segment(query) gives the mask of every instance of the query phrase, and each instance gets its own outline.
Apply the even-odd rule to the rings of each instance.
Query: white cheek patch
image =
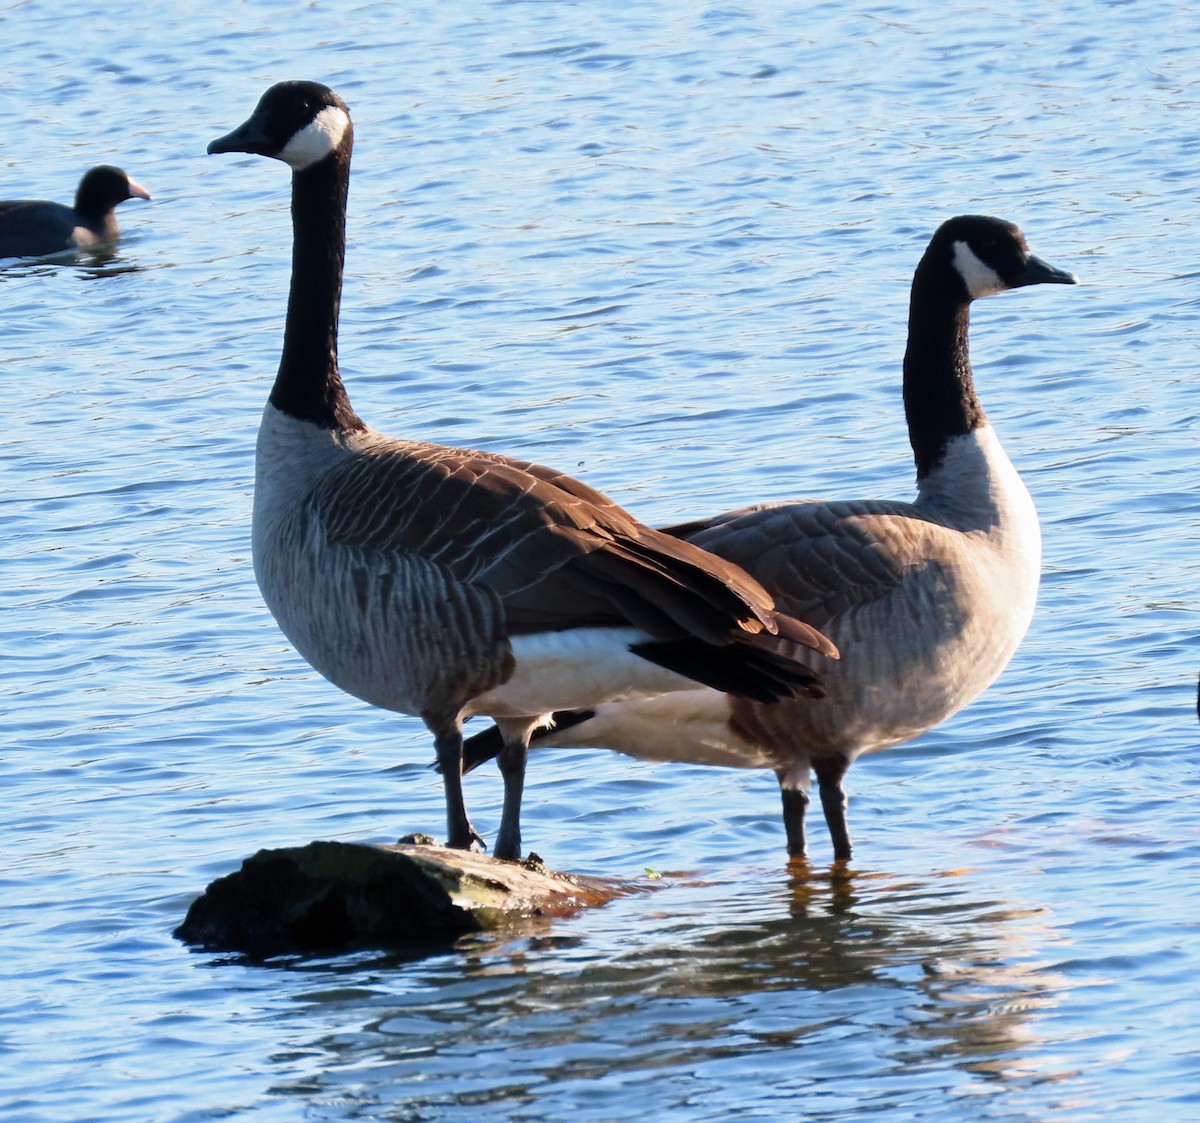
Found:
[[[955,241],[953,264],[964,280],[970,297],[976,299],[1003,291],[1008,287],[991,267],[985,264],[964,241]]]
[[[327,106],[304,128],[295,134],[279,154],[279,158],[296,170],[302,170],[323,159],[338,147],[349,124],[347,113],[335,106]]]

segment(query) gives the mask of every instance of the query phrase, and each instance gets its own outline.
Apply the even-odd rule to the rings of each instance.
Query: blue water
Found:
[[[668,0],[618,6],[568,2],[132,4],[33,1],[0,10],[0,104],[7,127],[0,196],[69,199],[86,166],[117,162],[155,195],[120,208],[126,235],[113,261],[0,269],[5,428],[0,892],[0,1117],[17,1121],[552,1120],[1178,1120],[1200,1117],[1200,840],[1197,724],[1200,350],[1200,12],[1186,4],[694,5]],[[277,357],[290,256],[287,169],[263,160],[204,156],[206,142],[242,121],[267,84],[291,76],[328,81],[351,103],[357,130],[342,341],[343,369],[358,411],[385,431],[506,451],[574,471],[654,523],[790,496],[911,496],[912,470],[898,397],[908,280],[932,228],[950,214],[980,210],[1019,221],[1038,255],[1083,277],[1084,286],[1011,292],[976,307],[972,350],[983,403],[1040,507],[1047,556],[1032,632],[999,683],[959,716],[914,742],[858,763],[848,778],[858,851],[851,879],[831,880],[822,836],[807,870],[786,867],[774,777],[546,751],[531,766],[525,840],[556,868],[615,876],[642,890],[607,907],[416,960],[375,955],[259,966],[185,948],[170,935],[194,895],[258,848],[325,838],[378,841],[443,826],[440,789],[420,723],[359,705],[316,678],[287,647],[259,602],[247,556],[253,435]],[[494,836],[500,782],[486,769],[467,788],[476,825]]]

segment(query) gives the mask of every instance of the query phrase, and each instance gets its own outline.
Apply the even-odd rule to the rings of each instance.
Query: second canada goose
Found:
[[[536,733],[535,746],[604,747],[644,759],[772,769],[781,786],[788,851],[803,856],[810,772],[815,773],[836,860],[852,857],[842,777],[858,756],[904,742],[955,713],[985,689],[1008,663],[1030,624],[1039,584],[1041,544],[1038,520],[1030,495],[992,430],[975,391],[968,351],[969,308],[976,298],[1033,284],[1075,284],[1076,278],[1033,257],[1019,228],[998,218],[967,215],[948,220],[934,234],[913,278],[903,378],[904,404],[916,466],[917,496],[914,501],[861,500],[772,503],[670,528],[671,533],[741,565],[773,593],[780,608],[813,624],[838,645],[842,659],[822,669],[826,696],[818,706],[801,697],[769,707],[706,689],[558,714],[555,727]],[[464,760],[468,771],[494,754],[500,742],[487,730],[467,740]]]
[[[763,702],[819,691],[820,672],[790,657],[795,643],[836,656],[834,646],[807,624],[776,614],[772,598],[737,566],[643,525],[600,493],[560,472],[504,456],[384,436],[361,420],[350,404],[337,366],[337,337],[353,129],[346,103],[328,87],[312,82],[283,82],[268,89],[245,124],[209,145],[209,152],[245,152],[279,159],[292,168],[293,260],[282,357],[258,433],[253,518],[253,565],[263,597],[284,634],[312,666],[341,689],[374,705],[419,716],[432,733],[444,778],[450,847],[483,845],[467,818],[461,783],[462,723],[474,713],[493,716],[504,731],[505,798],[495,856],[520,857],[519,811],[528,737],[555,710],[706,684]]]
[[[149,200],[151,195],[119,168],[108,165],[98,165],[86,172],[79,183],[73,206],[42,200],[0,200],[0,258],[48,256],[74,250],[87,249],[115,241],[120,233],[114,210],[118,204],[133,198]]]

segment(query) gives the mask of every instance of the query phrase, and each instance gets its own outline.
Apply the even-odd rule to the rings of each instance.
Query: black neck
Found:
[[[282,354],[270,401],[278,410],[329,429],[354,430],[366,427],[351,406],[339,374],[337,356],[338,323],[345,250],[345,221],[351,145],[348,134],[343,144],[324,160],[293,175],[292,206],[293,230],[293,261]]]
[[[968,350],[969,312],[970,302],[960,277],[945,264],[939,277],[936,264],[926,260],[918,267],[912,287],[907,346],[903,367],[905,412],[919,480],[936,470],[944,459],[948,442],[986,424],[985,416],[975,392]]]
[[[115,214],[115,203],[99,200],[91,195],[84,195],[81,191],[77,196],[73,209],[89,230],[101,237],[114,237],[119,230]]]

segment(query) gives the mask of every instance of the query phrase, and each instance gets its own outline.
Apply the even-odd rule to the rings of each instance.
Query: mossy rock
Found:
[[[451,942],[463,934],[504,927],[530,917],[569,914],[581,908],[602,904],[622,893],[617,885],[550,872],[536,858],[518,864],[420,842],[404,842],[390,847],[316,840],[303,847],[263,850],[246,859],[238,871],[214,881],[193,903],[175,935],[183,941],[212,950],[235,951],[261,956],[369,947],[390,948]]]

